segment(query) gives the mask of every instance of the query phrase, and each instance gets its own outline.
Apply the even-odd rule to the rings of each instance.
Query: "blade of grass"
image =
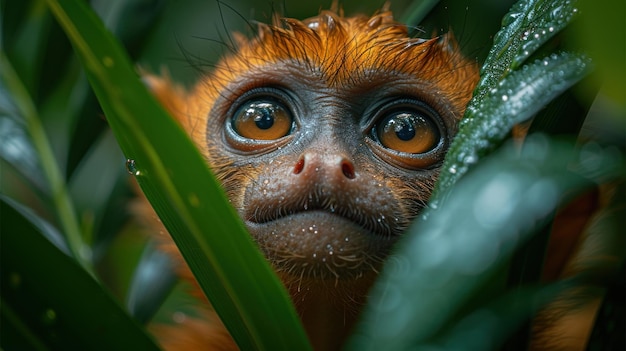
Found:
[[[3,322],[1,330],[0,345],[4,350],[22,350],[28,345],[40,350],[158,350],[154,342],[142,329],[117,303],[101,285],[71,257],[61,251],[46,238],[32,219],[34,215],[7,198],[0,195],[2,245],[0,245],[1,279],[0,289],[2,298],[0,311]],[[7,335],[8,331],[13,331],[19,335]]]
[[[83,244],[82,237],[75,211],[56,160],[53,154],[46,134],[42,126],[36,109],[26,89],[13,69],[4,52],[0,52],[0,77],[13,98],[14,103],[25,122],[33,144],[37,153],[42,170],[46,177],[57,217],[71,253],[84,268],[90,270],[90,263],[80,254]]]
[[[284,288],[252,241],[233,209],[228,206],[225,196],[198,151],[180,128],[163,110],[140,82],[123,52],[95,15],[81,2],[47,0],[48,4],[70,38],[88,74],[89,79],[120,145],[130,161],[129,167],[175,241],[201,286],[241,349],[290,350],[309,350],[308,341]]]

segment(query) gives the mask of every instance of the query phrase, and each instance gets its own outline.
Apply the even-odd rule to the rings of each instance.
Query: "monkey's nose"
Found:
[[[298,160],[294,167],[293,172],[296,175],[300,175],[308,177],[337,177],[336,180],[343,179],[353,179],[356,177],[354,163],[348,158],[341,155],[327,155],[315,153],[304,153]]]

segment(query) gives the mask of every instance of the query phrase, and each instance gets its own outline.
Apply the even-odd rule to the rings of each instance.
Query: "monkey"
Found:
[[[370,288],[391,248],[425,206],[438,176],[441,164],[478,80],[478,64],[463,56],[452,33],[428,39],[411,37],[407,26],[396,21],[387,4],[373,15],[345,16],[335,3],[330,10],[322,10],[317,16],[303,20],[276,18],[272,24],[259,24],[255,37],[233,34],[236,50],[223,58],[187,92],[165,77],[147,76],[146,81],[156,97],[189,135],[204,156],[251,235],[287,289],[314,350],[338,350],[355,325]],[[200,318],[190,318],[176,327],[156,326],[155,333],[165,350],[233,350],[238,348],[207,303],[199,309]],[[180,275],[193,282],[193,277],[170,240],[162,244],[180,263]]]
[[[314,350],[339,350],[354,328],[371,287],[391,249],[427,204],[444,158],[480,76],[476,62],[463,56],[452,33],[425,40],[410,36],[407,26],[396,21],[387,4],[373,15],[345,16],[336,4],[306,20],[275,17],[272,24],[259,24],[255,37],[233,34],[235,48],[187,92],[166,77],[146,76],[148,87],[188,134],[204,156],[251,235],[288,291]],[[207,301],[198,308],[198,317],[188,317],[175,326],[154,326],[153,331],[166,350],[237,350],[237,346]],[[557,300],[534,320],[531,350],[570,349],[575,344],[583,346],[586,336],[575,336],[580,328],[590,330],[588,309],[571,312],[566,298]],[[544,276],[552,280],[565,277],[578,268],[593,241],[572,241],[578,248],[562,248],[571,230],[556,229],[554,238],[564,237],[549,244]],[[585,228],[598,200],[593,195],[562,210],[557,220]],[[165,240],[161,247],[177,259],[181,276],[193,283],[193,277],[171,240]],[[588,304],[597,309],[598,298]],[[196,296],[205,298],[196,285]]]

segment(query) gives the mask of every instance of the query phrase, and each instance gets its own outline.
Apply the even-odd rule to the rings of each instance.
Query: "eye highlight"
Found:
[[[269,99],[257,99],[247,101],[238,108],[231,119],[231,125],[235,133],[247,139],[260,140],[275,140],[283,137],[287,135],[291,132],[293,123],[293,118],[290,112],[279,102]]]

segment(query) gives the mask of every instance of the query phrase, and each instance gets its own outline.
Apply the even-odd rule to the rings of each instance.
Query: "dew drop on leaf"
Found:
[[[127,159],[126,162],[126,168],[128,173],[135,176],[139,176],[140,174],[140,172],[136,165],[136,164],[135,160],[131,159]]]

